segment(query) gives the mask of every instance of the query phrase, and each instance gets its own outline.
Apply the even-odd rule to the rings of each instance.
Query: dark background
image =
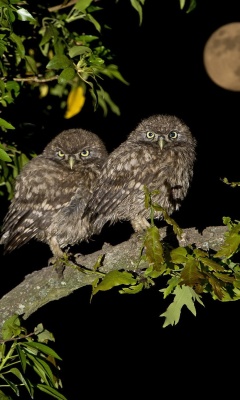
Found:
[[[115,54],[115,61],[129,86],[113,81],[107,81],[105,86],[121,110],[121,117],[109,114],[105,119],[100,109],[94,112],[91,103],[87,103],[82,112],[70,120],[65,120],[54,106],[51,115],[47,116],[37,100],[35,104],[22,96],[14,105],[15,120],[18,134],[24,133],[26,138],[24,145],[29,145],[40,153],[50,139],[63,129],[80,126],[92,130],[103,138],[110,151],[122,141],[141,119],[155,113],[175,114],[188,124],[198,143],[194,178],[185,202],[174,218],[181,227],[197,227],[200,231],[210,225],[222,225],[223,215],[239,220],[239,189],[225,185],[220,179],[226,177],[231,181],[239,181],[239,107],[240,93],[226,90],[214,84],[207,75],[203,63],[203,48],[209,36],[222,25],[240,20],[237,1],[198,0],[196,9],[188,14],[180,10],[178,0],[155,1],[147,0],[143,10],[143,23],[140,27],[137,13],[125,0],[117,2],[105,1],[107,11],[103,16],[112,28],[105,39]],[[214,390],[216,396],[219,383],[225,391],[224,382],[213,382],[212,372],[229,371],[234,381],[232,365],[239,338],[239,322],[240,306],[239,302],[221,303],[206,296],[202,298],[205,307],[197,305],[197,317],[184,308],[178,325],[162,328],[164,319],[159,317],[168,306],[157,286],[136,296],[120,295],[115,291],[97,294],[90,305],[90,288],[81,289],[67,298],[51,303],[39,310],[26,321],[30,329],[42,322],[46,329],[52,331],[56,339],[55,348],[62,357],[61,372],[65,395],[71,400],[83,399],[83,393],[94,397],[99,395],[114,398],[118,395],[127,397],[145,394],[150,398],[166,391],[194,395],[208,380],[209,390]],[[1,294],[5,293],[21,281],[27,273],[45,266],[50,254],[46,245],[33,242],[5,257],[1,256]],[[115,244],[128,238],[131,233],[130,226],[124,224],[124,232],[117,227],[105,230],[95,245],[99,248],[105,240]],[[81,244],[80,251],[87,253],[93,249]],[[5,214],[7,204],[3,203],[0,213]]]

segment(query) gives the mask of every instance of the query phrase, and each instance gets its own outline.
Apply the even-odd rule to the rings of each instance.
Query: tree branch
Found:
[[[53,266],[48,266],[25,276],[25,280],[0,299],[0,331],[5,320],[15,313],[22,316],[25,320],[38,309],[50,302],[67,296],[76,290],[87,285],[91,285],[99,276],[99,274],[108,272],[112,270],[119,270],[134,271],[136,268],[141,269],[147,268],[147,264],[143,261],[139,264],[140,251],[142,244],[141,238],[137,235],[133,234],[130,239],[115,246],[105,243],[100,251],[90,254],[84,256],[80,255],[75,256],[77,265],[72,263],[65,268],[62,279],[59,277]],[[183,229],[182,237],[179,241],[179,245],[184,247],[191,244],[195,244],[199,248],[206,250],[212,249],[217,250],[224,241],[224,235],[227,230],[226,226],[207,227],[201,234],[194,228]],[[167,242],[168,237],[166,228],[160,228],[160,237]],[[102,260],[101,265],[96,272],[94,266],[100,257]]]

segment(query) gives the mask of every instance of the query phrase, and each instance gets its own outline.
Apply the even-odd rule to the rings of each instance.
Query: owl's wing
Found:
[[[114,220],[114,214],[120,204],[129,197],[129,202],[135,195],[144,198],[144,194],[143,185],[148,186],[151,182],[153,176],[146,174],[146,154],[144,157],[142,148],[132,148],[127,150],[124,148],[118,149],[110,155],[97,182],[95,189],[88,203],[84,212],[89,218],[98,232],[107,221]]]
[[[19,247],[26,243],[37,235],[40,231],[44,232],[51,223],[53,218],[59,210],[67,204],[72,196],[76,186],[71,183],[71,178],[66,181],[66,172],[62,171],[55,163],[48,159],[38,156],[33,159],[27,164],[22,172],[17,178],[16,185],[15,195],[11,203],[8,211],[4,219],[2,229],[2,235],[0,243],[4,244],[5,252],[11,251],[15,248]]]
[[[9,252],[15,249],[20,247],[26,243],[36,235],[38,229],[34,220],[34,217],[30,211],[29,212],[23,211],[22,213],[13,211],[13,212],[10,211],[6,216],[2,229],[2,235],[0,240],[0,244],[4,244],[4,253]]]
[[[102,184],[101,188],[94,192],[91,203],[89,203],[89,209],[91,208],[93,215],[99,215],[103,213],[106,214],[109,212],[113,213],[119,204],[129,195],[130,191],[134,190],[132,187],[130,190],[129,183],[132,181],[129,179],[127,179],[126,175],[121,176],[121,174],[113,180],[110,178],[106,179]],[[122,182],[124,178],[124,183]]]

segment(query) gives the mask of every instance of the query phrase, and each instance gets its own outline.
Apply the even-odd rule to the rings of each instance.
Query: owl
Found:
[[[97,183],[85,209],[84,214],[91,222],[93,233],[99,233],[107,222],[111,224],[123,220],[130,221],[135,232],[144,231],[149,225],[150,209],[145,207],[145,186],[152,195],[152,203],[156,203],[165,209],[169,215],[179,209],[188,191],[193,175],[193,169],[196,156],[196,140],[192,135],[189,128],[184,122],[174,115],[153,115],[148,118],[142,120],[123,143],[110,154],[103,165],[101,174],[98,176]],[[155,211],[154,219],[162,219],[164,215],[159,211]]]
[[[14,196],[3,221],[2,232],[0,243],[4,245],[4,253],[9,252],[27,243],[30,239],[34,238],[49,245],[54,257],[58,258],[63,257],[63,248],[88,239],[88,222],[81,218],[82,213],[89,198],[102,165],[108,154],[105,146],[100,138],[95,134],[83,129],[69,129],[60,133],[47,145],[41,154],[33,158],[25,165],[16,179]],[[70,203],[74,195],[77,202],[76,208],[78,212],[77,220],[69,216],[69,221],[63,211]],[[64,219],[60,216],[64,215]]]

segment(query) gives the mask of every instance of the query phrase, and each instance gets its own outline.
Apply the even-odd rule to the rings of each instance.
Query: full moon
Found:
[[[240,91],[240,22],[235,22],[222,26],[213,33],[206,42],[203,53],[203,59],[205,68],[207,73],[214,83],[225,89],[235,91]]]

